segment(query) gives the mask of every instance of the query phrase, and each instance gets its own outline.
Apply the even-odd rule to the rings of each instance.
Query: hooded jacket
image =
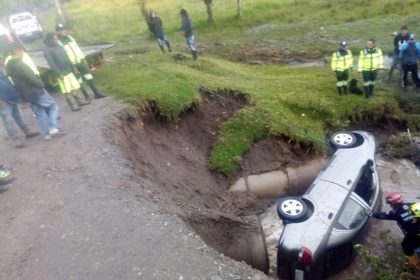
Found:
[[[416,64],[418,59],[420,58],[420,44],[417,42],[406,42],[402,47],[400,51],[399,56],[400,59],[402,64],[411,65]]]
[[[31,68],[20,59],[12,58],[7,62],[6,67],[7,74],[12,78],[14,84],[17,91],[20,95],[21,99],[26,102],[35,103],[40,95],[41,96],[45,93],[44,84],[38,75],[35,74]]]
[[[61,45],[57,45],[47,44],[44,50],[44,56],[52,70],[54,76],[58,78],[59,77],[65,76],[71,73],[73,69],[72,68],[72,64],[69,59],[64,49]]]

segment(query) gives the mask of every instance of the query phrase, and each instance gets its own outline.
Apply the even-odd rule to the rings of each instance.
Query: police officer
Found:
[[[86,81],[89,86],[92,90],[94,94],[95,98],[101,98],[105,96],[100,93],[96,87],[91,73],[84,55],[74,38],[69,34],[64,25],[59,23],[55,27],[57,34],[58,39],[64,48],[66,52],[69,59],[74,66],[77,70],[75,74],[78,79],[80,86],[80,90],[88,102],[90,100],[89,96],[83,85],[83,80]]]
[[[358,71],[362,73],[364,84],[364,89],[366,98],[372,98],[373,96],[375,82],[377,75],[378,70],[384,69],[383,62],[383,55],[381,49],[375,46],[375,40],[370,38],[367,42],[367,47],[360,51],[358,66]]]
[[[353,59],[351,51],[347,49],[347,42],[343,41],[340,44],[340,49],[332,54],[331,67],[332,71],[336,73],[337,83],[337,90],[339,95],[347,94],[347,84],[349,76],[349,72],[353,65]]]
[[[389,204],[392,210],[387,212],[382,212],[372,213],[372,217],[383,220],[395,220],[405,236],[401,244],[403,252],[407,257],[408,265],[416,269],[420,269],[417,263],[417,257],[414,250],[420,247],[419,226],[416,217],[420,217],[420,203],[404,203],[404,199],[401,193],[397,192],[391,192],[386,197],[386,203]],[[414,215],[412,210],[416,210]],[[413,205],[415,207],[412,209]]]

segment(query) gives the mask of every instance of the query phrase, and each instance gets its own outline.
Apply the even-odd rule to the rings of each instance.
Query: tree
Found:
[[[214,1],[210,0],[204,0],[204,2],[206,6],[208,17],[208,22],[210,23],[214,22],[213,17],[212,9],[211,5],[212,7],[212,2]]]
[[[241,0],[237,0],[237,16],[240,17],[242,16],[242,13]]]

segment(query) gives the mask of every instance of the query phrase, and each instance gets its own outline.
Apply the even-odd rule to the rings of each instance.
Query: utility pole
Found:
[[[57,18],[59,22],[64,23],[66,22],[65,17],[62,10],[60,0],[54,0],[55,5],[57,10]]]

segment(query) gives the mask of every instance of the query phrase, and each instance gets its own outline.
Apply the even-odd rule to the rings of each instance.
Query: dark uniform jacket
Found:
[[[19,93],[22,100],[26,102],[35,103],[40,95],[41,96],[45,93],[44,84],[38,75],[35,74],[30,67],[25,64],[21,59],[13,59],[7,61],[6,68],[7,73],[12,79],[16,89]]]
[[[408,235],[417,235],[419,232],[419,224],[415,223],[415,221],[411,214],[410,207],[413,203],[405,203],[388,212],[373,213],[372,216],[379,219],[386,220],[395,220],[405,236]]]

